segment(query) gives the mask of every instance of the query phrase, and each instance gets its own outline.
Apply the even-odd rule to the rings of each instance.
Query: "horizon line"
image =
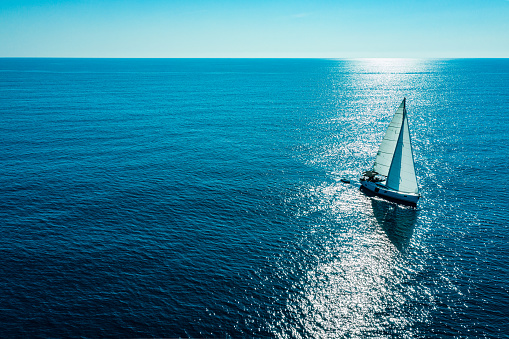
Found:
[[[439,60],[462,59],[509,59],[509,57],[226,57],[228,56],[222,57],[120,57],[84,56],[0,56],[0,59],[310,59],[333,60],[382,59],[412,59],[416,60],[423,59],[435,59]]]

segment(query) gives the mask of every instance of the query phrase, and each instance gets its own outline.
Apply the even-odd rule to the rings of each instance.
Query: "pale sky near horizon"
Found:
[[[222,57],[355,58],[374,57],[429,58],[476,58],[480,57],[509,58],[509,0],[421,0],[362,1],[260,0],[256,1],[210,0],[184,1],[138,0],[0,0],[0,57],[151,57],[158,58],[191,57],[195,58]]]

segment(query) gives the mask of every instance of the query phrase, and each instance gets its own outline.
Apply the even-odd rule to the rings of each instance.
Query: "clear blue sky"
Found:
[[[509,0],[414,0],[364,1],[342,0],[329,1],[295,0],[196,0],[169,0],[0,0],[0,57],[302,57],[337,58],[376,57],[452,58],[457,57],[509,57]]]

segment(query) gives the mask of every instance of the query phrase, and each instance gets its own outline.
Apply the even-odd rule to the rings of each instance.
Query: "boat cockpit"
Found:
[[[382,175],[381,176],[378,172],[372,171],[365,171],[360,179],[360,181],[368,181],[376,183],[377,182],[381,182],[386,181],[386,177]]]

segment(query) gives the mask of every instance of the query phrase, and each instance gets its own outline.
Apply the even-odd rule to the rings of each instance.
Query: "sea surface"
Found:
[[[0,332],[1,337],[53,337],[124,338],[130,337],[299,338],[412,338],[420,337],[509,338],[509,59],[364,59],[354,60],[283,59],[4,59],[0,59]],[[358,176],[371,167],[387,126],[404,96],[406,100],[417,175],[422,197],[416,208],[404,207],[360,192]]]

